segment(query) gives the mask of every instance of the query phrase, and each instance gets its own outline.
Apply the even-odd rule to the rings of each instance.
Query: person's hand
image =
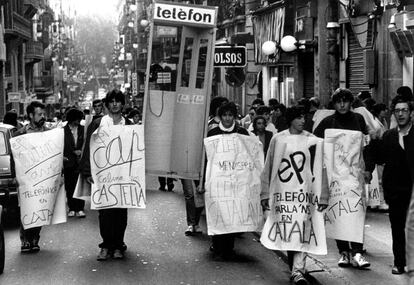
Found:
[[[368,171],[364,171],[363,176],[364,176],[364,180],[366,184],[370,184],[370,183],[372,179],[372,173]]]
[[[78,157],[80,157],[82,153],[82,151],[80,150],[74,150],[73,153]]]
[[[320,212],[321,212],[327,208],[328,206],[328,204],[319,204],[318,207],[317,211],[318,210]]]
[[[265,211],[270,210],[269,203],[269,199],[263,199],[262,201],[261,199],[261,204],[263,211]]]
[[[92,176],[88,176],[87,178],[86,176],[86,180],[89,184],[93,184],[94,182]]]
[[[66,162],[70,160],[66,157],[63,157],[63,161]]]
[[[198,185],[196,189],[197,193],[202,194],[206,193],[205,192],[205,188],[200,184],[201,185]]]

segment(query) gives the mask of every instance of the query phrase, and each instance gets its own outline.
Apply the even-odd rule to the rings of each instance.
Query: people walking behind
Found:
[[[195,190],[194,186],[197,188],[199,185],[199,180],[195,180],[193,186],[193,180],[187,179],[181,179],[184,194],[186,209],[186,218],[188,227],[185,232],[185,236],[191,236],[196,234],[200,234],[203,232],[200,228],[199,223],[202,211],[203,211],[204,207],[196,205],[195,198]]]
[[[266,130],[266,126],[267,122],[265,117],[258,115],[260,116],[256,116],[253,120],[252,126],[253,128],[253,132],[258,138],[259,139],[263,146],[264,153],[265,159],[267,153],[270,142],[274,134],[270,131]]]
[[[411,116],[413,115],[413,106],[411,102],[407,102],[401,95],[397,95],[392,101],[391,108],[397,122],[397,127],[389,130],[385,132],[381,140],[373,141],[376,164],[384,164],[384,169],[382,178],[385,200],[389,206],[389,217],[391,225],[392,241],[392,246],[394,258],[394,265],[392,269],[392,274],[401,274],[405,272],[404,267],[406,266],[405,245],[405,226],[410,200],[412,193],[413,179],[411,170],[414,164],[414,156],[409,156],[409,152],[414,144],[414,128],[412,128]]]
[[[261,116],[265,118],[266,122],[266,129],[274,134],[276,134],[278,131],[275,126],[271,121],[270,115],[271,111],[270,107],[266,106],[258,106],[256,109],[256,116]],[[253,123],[251,123],[248,130],[251,132],[253,131]]]
[[[261,178],[262,182],[261,203],[264,211],[270,210],[269,203],[270,193],[278,193],[280,197],[284,197],[284,193],[298,193],[304,191],[310,194],[312,187],[310,184],[297,184],[303,190],[289,188],[294,184],[281,184],[285,187],[278,187],[272,177],[275,177],[282,172],[274,162],[278,154],[276,149],[279,142],[290,137],[294,139],[300,135],[302,141],[306,141],[309,138],[315,136],[304,130],[305,122],[305,109],[301,106],[294,106],[286,109],[286,118],[289,129],[283,131],[273,136],[269,147],[268,154]],[[291,272],[291,280],[296,284],[301,284],[305,285],[309,282],[305,279],[307,251],[297,251],[287,250],[289,265]],[[317,212],[322,212],[328,205],[329,193],[327,187],[323,187],[317,207]],[[310,163],[304,164],[300,171],[301,175],[306,175],[306,173],[314,173]],[[297,215],[296,218],[301,218],[304,220],[295,220],[300,224],[317,220],[317,217],[303,217],[303,215]],[[300,153],[305,155],[299,147],[289,150],[295,153]],[[295,207],[300,208],[303,204],[297,201]],[[319,215],[320,224],[323,224],[323,216]],[[300,245],[297,247],[306,248],[308,244],[304,245]],[[304,155],[304,160],[310,159],[310,151],[309,155],[306,159]],[[310,203],[306,207],[313,207]],[[267,234],[263,232],[262,237]],[[323,177],[318,177],[322,181]],[[291,248],[295,245],[289,245]],[[289,241],[284,242],[289,244]],[[292,148],[293,146],[288,146]]]
[[[37,101],[33,101],[27,106],[26,110],[30,123],[21,128],[15,132],[14,136],[17,136],[26,134],[39,132],[43,132],[48,130],[45,125],[46,120],[45,105]],[[20,224],[21,253],[34,252],[38,252],[40,249],[39,243],[41,227],[36,227],[30,228],[25,230],[22,224]]]
[[[168,178],[161,176],[159,176],[158,179],[160,185],[159,188],[160,191],[165,191],[172,192],[174,188],[174,179],[169,177]],[[166,188],[167,185],[167,190]]]
[[[100,99],[95,99],[94,101],[93,99],[92,105],[94,110],[94,114],[92,120],[92,121],[103,116],[104,114],[103,109],[104,109],[102,100]]]
[[[79,164],[82,152],[82,149],[84,141],[84,127],[79,124],[83,117],[83,112],[73,108],[68,111],[66,116],[67,122],[66,126],[64,128],[64,170],[65,186],[67,197],[68,209],[69,207],[68,217],[72,217],[76,216],[82,218],[86,217],[84,210],[85,201],[80,199],[73,198],[73,194],[75,189],[79,173]]]
[[[97,260],[100,261],[105,261],[112,255],[114,259],[122,259],[124,256],[124,252],[127,248],[124,242],[125,231],[127,226],[127,215],[128,213],[126,208],[111,208],[99,210],[99,222],[100,234],[103,241],[99,244],[100,250]],[[122,116],[122,110],[125,104],[125,96],[120,90],[113,90],[108,92],[105,98],[105,105],[108,110],[108,114],[94,120],[89,126],[87,130],[87,135],[81,161],[81,169],[82,175],[86,178],[88,182],[92,184],[90,157],[90,142],[92,133],[100,126],[125,125],[131,125],[132,123],[127,119]]]
[[[131,120],[133,124],[141,124],[141,116],[140,112],[136,109],[132,109],[128,114],[128,119],[130,119]]]
[[[285,116],[286,107],[284,104],[280,104],[276,106],[275,105],[272,120],[272,122],[277,130],[279,132],[280,132],[287,129],[288,127]]]
[[[351,106],[354,98],[350,90],[343,88],[338,88],[333,94],[331,98],[332,103],[335,109],[335,113],[323,119],[315,129],[314,134],[319,137],[324,138],[326,130],[333,129],[347,130],[360,132],[366,136],[368,133],[367,126],[362,115],[351,111]],[[369,267],[370,264],[364,256],[363,243],[337,239],[336,242],[340,254],[340,258],[337,266],[344,267],[351,265],[355,267],[362,268]],[[365,189],[365,185],[361,182],[369,183],[372,177],[372,172],[375,166],[375,164],[368,148],[363,149],[362,145],[355,145],[355,151],[359,157],[363,156],[363,163],[359,162],[351,162],[359,164],[357,165],[358,172],[354,174],[351,178],[355,177],[356,189],[352,189],[364,197],[361,192]],[[361,223],[357,225],[349,224],[349,230],[354,232],[356,236],[361,234],[363,240],[364,224],[361,220],[357,220]],[[365,208],[362,206],[356,213],[360,211],[365,221]],[[350,191],[348,187],[343,189],[344,195],[354,197],[347,193]],[[350,177],[339,177],[338,180],[345,180]],[[349,218],[351,223],[353,220]],[[350,231],[346,234],[350,235]],[[363,167],[365,163],[365,170]],[[352,163],[347,161],[347,163]]]
[[[218,126],[220,122],[220,119],[218,115],[218,111],[220,107],[224,104],[228,103],[229,101],[227,98],[219,96],[219,97],[213,97],[210,103],[209,115],[208,126],[208,130],[210,130]]]

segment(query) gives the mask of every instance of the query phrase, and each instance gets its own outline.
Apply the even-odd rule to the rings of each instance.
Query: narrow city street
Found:
[[[148,177],[147,210],[129,210],[128,225],[125,239],[128,249],[124,260],[111,260],[100,262],[96,260],[100,239],[98,225],[97,212],[89,210],[85,219],[70,218],[67,223],[43,228],[41,234],[40,252],[36,254],[21,254],[18,227],[7,227],[5,231],[6,245],[6,262],[4,274],[0,276],[0,284],[137,284],[289,284],[289,269],[279,256],[261,246],[254,234],[246,233],[236,239],[236,249],[239,256],[238,261],[228,262],[214,260],[209,250],[210,240],[206,234],[188,237],[183,234],[186,228],[184,198],[180,183],[176,183],[175,192],[159,192],[156,178]],[[202,228],[205,233],[206,226],[203,220]]]

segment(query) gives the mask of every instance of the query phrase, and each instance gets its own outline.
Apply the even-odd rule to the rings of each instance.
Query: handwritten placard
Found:
[[[266,247],[273,250],[287,250],[302,251],[317,254],[326,254],[327,252],[324,222],[323,213],[317,211],[321,194],[322,180],[322,150],[323,146],[322,139],[311,137],[277,135],[272,176],[270,183],[270,197],[269,202],[270,210],[263,229],[260,241]]]
[[[98,128],[91,137],[90,146],[90,152],[91,172],[94,183],[92,184],[91,195],[91,209],[124,208],[146,208],[145,181],[145,159],[144,130],[142,125],[124,126],[116,125],[114,126]]]
[[[16,178],[19,185],[18,189],[22,226],[26,229],[40,226],[66,222],[65,199],[65,192],[61,175],[63,164],[64,133],[62,128],[58,128],[49,131],[27,134],[15,137],[10,139],[11,146],[16,172]]]
[[[260,174],[263,169],[264,156],[261,144],[256,138],[237,134],[219,135],[204,139],[208,161],[206,168],[205,196],[207,227],[209,235],[225,234],[227,233],[256,231],[260,227],[262,219],[262,211],[260,203]]]
[[[365,216],[366,212],[365,189],[363,178],[363,161],[362,152],[364,141],[364,136],[362,132],[339,129],[325,129],[324,154],[324,159],[327,169],[330,196],[329,201],[329,205],[326,211],[325,217],[327,236],[335,239],[358,242],[363,242]]]
[[[366,184],[366,188],[367,206],[373,207],[381,205],[380,188],[378,173],[378,167],[376,166],[372,174],[372,179],[370,183],[371,184]]]

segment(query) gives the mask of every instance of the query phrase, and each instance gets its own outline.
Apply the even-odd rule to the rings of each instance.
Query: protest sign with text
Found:
[[[94,183],[92,184],[91,195],[91,209],[124,208],[146,208],[145,183],[145,159],[144,130],[142,125],[135,125],[129,126],[115,125],[107,127],[101,127],[96,130],[91,137],[90,146],[90,154],[91,172]]]
[[[378,171],[378,167],[377,165],[372,173],[372,178],[370,182],[370,184],[366,184],[366,188],[367,206],[373,207],[381,205],[380,188]]]
[[[66,222],[66,196],[62,178],[64,135],[63,128],[58,128],[49,131],[25,134],[10,139],[11,146],[16,172],[16,177],[19,186],[18,190],[21,216],[21,223],[25,229],[59,223]]]
[[[363,177],[364,167],[362,153],[364,142],[364,137],[363,132],[339,129],[325,129],[324,156],[324,162],[327,169],[329,188],[329,205],[326,211],[325,217],[327,237],[342,240],[358,242],[363,242],[364,226],[366,210],[365,195],[365,187]]]
[[[281,133],[275,136],[275,150],[270,179],[269,196],[270,211],[262,232],[260,241],[266,247],[273,250],[290,250],[320,254],[327,254],[325,231],[323,213],[318,211],[323,179],[322,161],[323,140],[319,138],[299,135],[285,135]]]
[[[205,196],[207,227],[209,235],[214,235],[238,232],[246,232],[258,230],[262,222],[262,209],[260,203],[260,174],[263,168],[264,155],[262,147],[257,138],[238,134],[230,134],[228,135],[218,135],[204,139],[208,161],[206,168]]]

